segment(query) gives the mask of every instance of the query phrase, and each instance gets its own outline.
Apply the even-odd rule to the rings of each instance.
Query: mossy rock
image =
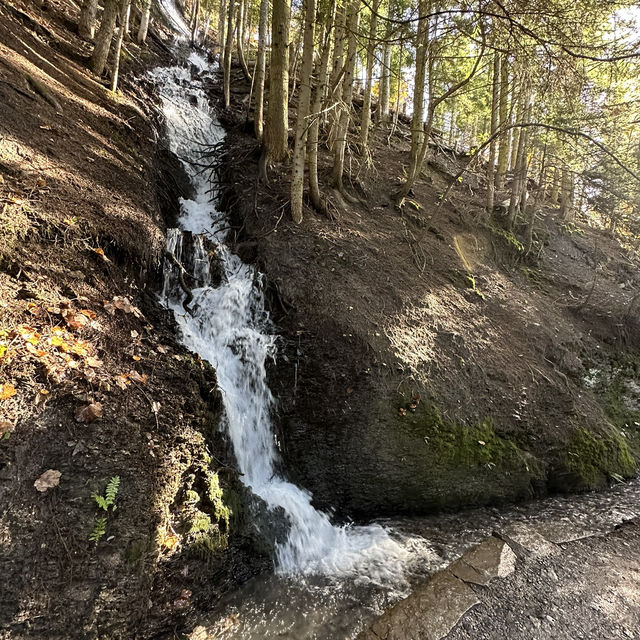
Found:
[[[411,411],[412,403],[396,407],[390,439],[398,443],[397,447],[409,452],[401,459],[418,471],[418,475],[405,481],[402,489],[407,505],[420,504],[436,510],[505,502],[527,498],[545,491],[546,471],[543,464],[509,438],[496,432],[493,420],[489,417],[470,425],[446,420],[435,405],[417,406]],[[409,442],[414,442],[409,451]]]
[[[611,429],[603,434],[594,433],[584,429],[576,429],[569,440],[564,458],[568,477],[568,490],[590,490],[603,487],[611,480],[619,480],[634,476],[637,470],[637,465],[625,437]]]

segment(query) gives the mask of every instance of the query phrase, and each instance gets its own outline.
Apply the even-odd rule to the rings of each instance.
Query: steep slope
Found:
[[[288,174],[286,166],[273,168],[269,185],[258,185],[255,169],[259,154],[256,144],[243,132],[242,79],[234,78],[239,119],[233,110],[227,114],[229,158],[238,157],[238,165],[228,167],[228,207],[237,213],[240,251],[256,260],[267,279],[275,319],[282,332],[282,352],[272,371],[272,383],[279,405],[282,444],[290,474],[313,493],[318,504],[354,516],[423,511],[528,498],[552,490],[592,489],[634,473],[638,431],[638,259],[616,240],[581,219],[565,223],[552,208],[544,209],[538,222],[534,252],[525,257],[519,239],[503,231],[500,221],[482,219],[483,180],[471,174],[440,207],[439,198],[464,160],[446,151],[437,153],[404,210],[397,209],[393,197],[403,174],[408,148],[402,125],[394,137],[378,130],[374,135],[372,163],[352,161],[350,188],[360,204],[347,205],[328,188],[331,161],[326,151],[320,159],[332,220],[308,210],[300,227],[287,218]]]
[[[170,315],[157,304],[167,224],[177,215],[178,197],[187,193],[179,159],[157,144],[163,140],[151,83],[133,78],[156,64],[176,64],[165,46],[142,48],[127,41],[120,93],[113,95],[85,67],[90,46],[75,35],[78,5],[54,0],[40,10],[32,3],[0,4],[0,313],[0,636],[10,638],[130,638],[151,635],[152,629],[177,628],[199,602],[210,603],[218,593],[249,574],[242,546],[230,532],[241,525],[233,474],[215,473],[230,462],[218,426],[220,407],[215,372],[177,343]],[[113,504],[99,503],[111,492]]]

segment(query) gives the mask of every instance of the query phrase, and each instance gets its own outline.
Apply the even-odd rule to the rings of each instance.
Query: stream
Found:
[[[225,132],[210,109],[204,87],[216,68],[201,55],[192,51],[184,65],[155,69],[149,74],[158,87],[169,147],[181,159],[194,187],[194,198],[182,201],[178,228],[168,230],[167,248],[194,278],[193,299],[184,310],[185,295],[179,285],[178,268],[167,263],[161,301],[174,312],[183,343],[215,367],[224,405],[224,427],[231,441],[242,480],[264,504],[269,515],[282,531],[271,540],[274,546],[274,573],[257,577],[213,606],[209,619],[201,621],[208,637],[246,640],[275,638],[334,640],[353,637],[389,605],[410,593],[412,586],[447,564],[495,530],[513,522],[535,527],[556,540],[569,540],[608,530],[624,519],[640,515],[640,481],[619,485],[604,493],[555,498],[505,509],[483,509],[430,517],[381,521],[364,526],[334,525],[329,515],[313,508],[311,494],[284,478],[272,426],[275,401],[268,387],[265,364],[276,355],[276,331],[265,308],[261,274],[230,251],[225,241],[228,227],[223,213],[217,211],[209,173],[199,167],[202,151],[222,141]]]

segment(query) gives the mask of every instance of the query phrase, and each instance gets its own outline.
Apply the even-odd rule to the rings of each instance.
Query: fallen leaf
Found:
[[[140,361],[141,359],[141,357],[137,355],[133,355],[132,358],[135,361]]]
[[[128,376],[132,381],[137,382],[146,383],[148,376],[145,374],[140,374],[136,371],[135,370],[131,370],[128,375]]]
[[[90,356],[85,359],[85,364],[89,367],[95,368],[99,368],[103,366],[103,361],[91,356]]]
[[[167,353],[167,349],[166,347],[162,345],[158,345],[156,348],[158,352],[162,354],[166,354]]]
[[[92,403],[84,407],[80,408],[76,411],[76,420],[81,423],[85,423],[88,424],[93,422],[103,416],[103,408],[101,403]]]
[[[0,385],[0,400],[5,400],[10,398],[17,394],[17,391],[13,385],[9,383],[5,383],[2,385]]]
[[[109,258],[105,255],[105,253],[103,249],[98,247],[99,248],[92,248],[92,251],[98,255],[106,262],[110,262]]]
[[[126,390],[127,386],[131,383],[130,382],[127,375],[123,375],[118,375],[115,380],[116,385],[122,390]]]
[[[96,317],[96,313],[94,311],[87,309],[82,309],[78,313],[82,314],[93,321]]]
[[[478,444],[483,445],[481,446],[485,446],[486,444],[486,442],[481,440],[478,440]]]
[[[46,471],[34,482],[34,486],[38,492],[44,492],[59,485],[61,475],[60,471],[51,469]]]
[[[132,338],[136,339],[139,335],[139,333],[137,331],[133,330],[131,330],[130,334]]]
[[[0,437],[3,437],[8,434],[12,433],[16,426],[12,423],[7,421],[0,421]]]
[[[43,350],[39,350],[34,347],[31,343],[27,343],[26,348],[28,352],[34,355],[39,358],[44,358],[47,354],[47,352]]]

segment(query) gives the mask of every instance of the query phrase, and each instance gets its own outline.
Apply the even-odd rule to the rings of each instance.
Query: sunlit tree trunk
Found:
[[[499,105],[499,127],[502,128],[507,125],[509,116],[508,109],[509,79],[508,60],[508,56],[502,55],[500,62],[501,70]],[[507,169],[508,168],[509,138],[508,134],[502,134],[499,141],[498,162],[496,180],[496,188],[500,190],[504,189]]]
[[[333,153],[335,150],[340,118],[340,108],[336,105],[342,93],[342,87],[344,72],[344,47],[346,39],[346,25],[347,9],[346,0],[338,0],[334,38],[333,54],[331,75],[329,85],[328,107],[329,109],[327,118],[330,125],[328,139],[328,146]]]
[[[239,0],[238,11],[238,25],[237,27],[238,31],[236,40],[238,57],[244,74],[247,80],[251,81],[251,76],[246,61],[244,53],[245,30],[246,14],[246,0]]]
[[[257,140],[262,141],[264,126],[264,91],[265,77],[266,55],[266,44],[267,28],[269,8],[269,0],[261,0],[260,5],[260,12],[258,32],[258,45],[254,83],[254,130]]]
[[[411,146],[409,160],[411,172],[415,166],[423,138],[423,130],[427,63],[429,31],[430,23],[429,19],[430,5],[430,0],[419,0],[418,6],[419,14],[416,41],[416,66],[414,82],[413,105],[413,111],[411,127]]]
[[[264,139],[269,159],[276,162],[281,162],[286,157],[288,148],[288,86],[290,5],[289,0],[273,0],[272,21],[272,48],[270,70],[270,82],[267,121],[267,125],[264,132]]]
[[[103,74],[111,47],[119,8],[118,0],[105,0],[104,10],[99,30],[96,36],[96,42],[90,62],[91,69],[96,75],[100,76]]]
[[[390,77],[391,53],[392,51],[390,42],[385,41],[383,45],[381,75],[379,89],[379,97],[376,118],[379,123],[387,122],[389,119],[390,97]]]
[[[361,155],[366,155],[368,144],[369,127],[371,120],[371,104],[373,81],[373,72],[376,47],[377,27],[377,14],[380,4],[380,0],[373,0],[370,20],[369,39],[367,43],[366,82],[364,91],[359,148]]]
[[[497,51],[494,54],[492,84],[491,118],[490,131],[491,137],[497,132],[498,126],[498,113],[500,106],[500,57]],[[495,188],[495,175],[496,153],[497,140],[495,139],[490,143],[489,150],[489,158],[487,168],[487,195],[486,210],[488,215],[491,215],[494,206]]]
[[[509,231],[513,231],[522,197],[523,193],[523,185],[526,193],[526,176],[527,168],[526,149],[527,137],[524,130],[518,136],[518,145],[514,169],[514,177],[511,192],[509,207],[507,227]],[[523,83],[522,94],[522,112],[523,116],[522,123],[527,123],[530,115],[531,104],[530,106],[531,84],[528,80]]]
[[[139,44],[144,44],[146,41],[150,19],[151,5],[151,0],[146,0],[142,8],[141,18],[137,36],[137,40]]]
[[[343,83],[342,100],[334,153],[334,162],[332,176],[334,184],[339,190],[343,191],[343,182],[344,162],[348,131],[351,114],[354,78],[354,73],[357,51],[357,35],[359,15],[360,0],[351,0],[349,8],[349,15],[347,24],[348,40]]]
[[[291,211],[294,222],[301,223],[303,216],[303,201],[306,142],[308,126],[307,119],[309,113],[311,93],[311,79],[313,66],[314,38],[315,0],[304,0],[304,29],[303,52],[294,146],[293,159],[293,170],[291,190]]]
[[[311,109],[312,120],[310,124],[307,143],[308,153],[308,162],[310,197],[313,206],[317,211],[322,211],[322,205],[318,177],[318,143],[320,123],[320,113],[327,84],[329,63],[331,51],[331,29],[335,16],[336,0],[332,0],[325,15],[319,14],[319,23],[323,26],[321,58],[318,67],[317,77]]]
[[[193,14],[191,28],[191,41],[192,45],[196,43],[199,24],[200,0],[194,0]]]
[[[119,21],[120,19],[120,25],[117,36],[114,57],[114,67],[112,77],[111,91],[115,92],[117,90],[119,74],[119,70],[121,51],[123,41],[126,28],[126,17],[130,9],[131,0],[122,0],[121,3]]]

